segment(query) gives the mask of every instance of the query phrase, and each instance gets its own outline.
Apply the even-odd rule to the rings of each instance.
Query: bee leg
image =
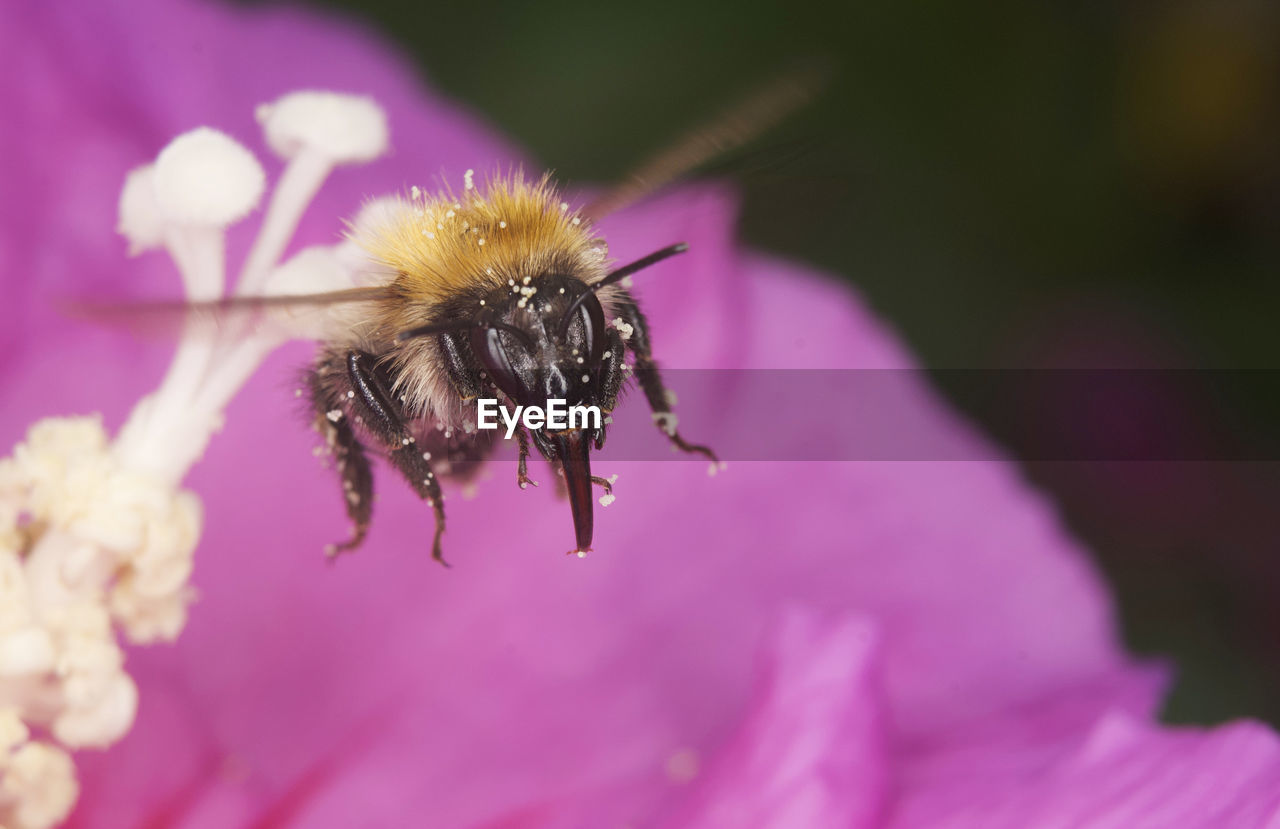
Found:
[[[353,525],[353,535],[344,542],[326,547],[326,554],[333,557],[342,552],[353,550],[360,546],[364,539],[371,521],[373,497],[373,481],[369,460],[345,412],[333,392],[327,388],[322,373],[313,370],[307,378],[315,413],[314,427],[325,439],[341,477],[347,514]]]
[[[441,355],[451,383],[463,398],[470,399],[481,396],[485,391],[485,385],[480,378],[482,368],[466,344],[466,334],[457,332],[440,334]]]
[[[530,485],[537,487],[539,483],[529,478],[527,472],[528,460],[530,455],[529,438],[525,428],[521,427],[516,430],[519,449],[518,470],[518,484],[521,489],[525,489]]]
[[[442,554],[441,540],[445,527],[443,499],[438,480],[433,472],[426,456],[406,426],[402,408],[390,392],[391,383],[385,372],[377,368],[375,357],[367,352],[352,350],[346,355],[346,369],[351,388],[348,392],[348,403],[353,413],[358,413],[364,426],[386,448],[388,459],[421,498],[434,510],[435,528],[432,546],[432,558],[447,566]]]
[[[671,395],[663,383],[659,369],[652,356],[648,325],[646,319],[633,299],[624,292],[617,306],[619,315],[632,329],[627,345],[635,355],[635,376],[651,407],[654,422],[675,446],[686,453],[698,453],[708,458],[715,465],[720,461],[708,446],[691,444],[684,440],[676,428],[677,419],[672,410]]]
[[[625,378],[623,367],[625,358],[625,344],[617,330],[611,327],[606,330],[606,350],[603,356],[600,387],[601,410],[605,413],[611,413],[615,407]]]

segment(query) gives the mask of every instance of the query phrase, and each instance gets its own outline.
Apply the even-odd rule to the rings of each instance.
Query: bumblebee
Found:
[[[592,223],[563,200],[548,176],[531,183],[519,173],[496,177],[478,188],[469,170],[464,192],[428,195],[418,191],[357,236],[357,240],[391,276],[381,298],[368,302],[345,336],[325,344],[307,379],[317,429],[323,434],[340,473],[353,535],[331,551],[352,550],[363,541],[371,520],[373,485],[369,456],[374,447],[434,511],[433,557],[441,561],[445,514],[439,477],[453,470],[448,459],[482,460],[495,444],[491,434],[476,430],[476,400],[485,396],[544,409],[552,399],[612,412],[627,376],[633,373],[663,433],[678,449],[717,460],[710,448],[688,443],[676,429],[669,396],[653,357],[648,321],[622,282],[631,274],[687,249],[685,244],[672,245],[624,267],[608,270],[605,242],[595,234]],[[590,452],[604,445],[607,421],[591,427],[554,431],[517,427],[519,486],[533,484],[527,472],[530,444],[562,473],[574,523],[577,554],[589,552],[593,537],[593,484],[611,495],[611,482],[591,473]]]

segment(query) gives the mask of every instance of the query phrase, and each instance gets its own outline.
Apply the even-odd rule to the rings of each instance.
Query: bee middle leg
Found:
[[[346,393],[346,403],[351,413],[386,450],[388,459],[421,498],[434,510],[435,528],[432,545],[432,558],[447,566],[442,554],[441,539],[446,525],[442,494],[438,480],[432,469],[427,456],[407,427],[403,408],[391,392],[392,384],[384,369],[380,368],[374,355],[358,350],[350,350],[345,356],[345,368],[349,387]]]
[[[620,318],[632,329],[627,345],[635,356],[635,372],[636,378],[652,410],[654,422],[675,446],[684,452],[701,454],[716,465],[719,461],[715,453],[707,446],[688,443],[679,433],[676,427],[677,419],[672,409],[672,396],[664,384],[657,363],[652,357],[650,335],[647,320],[633,299],[624,293],[617,307]]]

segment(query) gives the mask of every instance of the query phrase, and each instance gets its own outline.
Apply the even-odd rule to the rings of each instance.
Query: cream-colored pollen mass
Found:
[[[9,456],[0,458],[0,828],[47,829],[67,819],[78,794],[72,750],[109,747],[127,733],[147,695],[129,675],[123,641],[137,645],[171,641],[180,636],[196,593],[190,582],[203,521],[201,501],[180,483],[222,426],[226,406],[267,355],[289,339],[322,336],[343,311],[264,314],[258,322],[184,331],[169,371],[155,391],[140,399],[117,434],[108,435],[99,416],[45,418],[33,424]],[[239,283],[230,286],[225,259],[225,228],[255,207],[265,185],[260,164],[246,148],[216,130],[201,128],[174,139],[153,162],[130,173],[120,200],[118,228],[137,252],[162,247],[175,262],[188,300],[217,300],[231,296],[318,293],[383,282],[388,274],[352,242],[305,249],[281,264],[298,219],[333,164],[371,159],[387,147],[382,111],[368,99],[319,92],[285,96],[260,112],[270,144],[291,161],[269,200],[260,229],[241,267]],[[357,229],[403,220],[407,202],[386,197],[368,203],[351,225]]]

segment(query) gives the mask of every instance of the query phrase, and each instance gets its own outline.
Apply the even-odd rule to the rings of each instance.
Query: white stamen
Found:
[[[290,296],[339,291],[356,286],[349,266],[341,260],[332,246],[312,246],[304,249],[271,272],[264,285],[266,295]],[[339,307],[305,307],[269,309],[270,318],[282,324],[291,336],[306,339],[325,339],[344,324],[346,309]]]
[[[202,127],[177,137],[162,150],[155,163],[153,182],[157,207],[164,218],[169,222],[209,226],[225,226],[247,215],[257,204],[263,192],[265,177],[261,167],[249,151],[228,136],[216,130]]]
[[[371,99],[325,92],[299,92],[282,97],[275,104],[259,106],[257,116],[268,142],[277,153],[290,160],[274,192],[259,234],[242,268],[237,292],[242,295],[258,294],[268,273],[279,259],[296,228],[302,213],[334,166],[338,164],[369,161],[385,152],[387,145],[387,127],[384,112]]]
[[[129,254],[135,255],[143,251],[159,247],[164,241],[164,221],[155,197],[154,165],[144,165],[133,170],[127,175],[119,202],[117,231],[130,242]]]
[[[200,535],[200,503],[179,484],[221,425],[227,403],[268,352],[300,330],[290,315],[274,311],[262,318],[214,331],[189,325],[160,388],[138,402],[113,442],[93,418],[48,419],[35,425],[11,458],[0,461],[6,495],[0,498],[0,695],[0,822],[15,826],[48,826],[64,820],[77,794],[69,755],[55,745],[103,747],[119,739],[132,726],[139,691],[126,672],[118,637],[140,644],[177,638],[185,623],[193,552]],[[287,97],[261,113],[272,146],[292,158],[272,197],[257,240],[243,267],[239,290],[276,294],[313,293],[353,286],[356,271],[369,272],[369,258],[351,242],[327,248],[307,248],[280,267],[275,266],[308,202],[334,163],[369,159],[386,147],[385,122],[373,102],[321,92]],[[161,152],[154,165],[136,169],[127,177],[119,203],[119,228],[135,251],[163,244],[177,263],[189,301],[226,296],[223,227],[254,209],[265,185],[261,168],[249,152],[222,133],[204,127],[178,137]],[[410,205],[399,197],[368,204],[355,223],[383,225]],[[347,462],[332,426],[320,429],[339,468]],[[346,417],[341,409],[329,409],[317,426]],[[31,740],[25,721],[40,725],[41,740]],[[17,511],[30,517],[18,542]],[[362,496],[348,485],[348,501],[356,504]]]
[[[388,147],[388,131],[385,113],[372,98],[321,91],[301,91],[285,95],[272,104],[260,106],[256,113],[269,145],[281,157],[292,158],[305,148],[318,150],[334,164],[368,162],[382,155]]]

